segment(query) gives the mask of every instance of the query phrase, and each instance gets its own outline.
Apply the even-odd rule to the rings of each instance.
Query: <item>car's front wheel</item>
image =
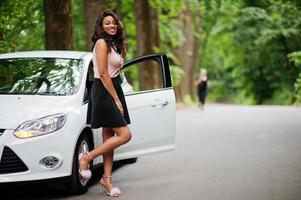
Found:
[[[83,134],[78,140],[74,154],[73,159],[72,171],[72,175],[69,178],[67,185],[67,189],[69,193],[74,194],[82,194],[86,192],[88,188],[88,183],[90,182],[86,180],[81,177],[79,173],[79,168],[78,155],[81,153],[89,151],[92,147],[92,143],[88,136],[85,134]],[[92,166],[92,162],[90,165],[90,170]]]

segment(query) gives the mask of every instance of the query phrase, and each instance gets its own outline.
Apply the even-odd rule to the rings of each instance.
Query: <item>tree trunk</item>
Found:
[[[194,24],[193,45],[193,52],[192,65],[190,69],[189,75],[190,81],[190,94],[193,99],[196,100],[196,88],[194,84],[196,70],[198,75],[198,66],[200,62],[200,58],[201,38],[201,4],[200,0],[198,0],[195,12]]]
[[[0,30],[0,42],[3,41],[4,41],[4,36],[3,38],[2,30]]]
[[[136,0],[135,3],[136,26],[137,40],[137,55],[143,55],[155,53],[154,47],[159,47],[160,42],[158,24],[158,17],[156,11],[152,8],[147,0]],[[160,69],[155,67],[154,63],[150,63],[146,66],[139,66],[139,76],[140,90],[144,90],[149,89],[161,87],[160,83],[161,75]]]
[[[258,6],[259,4],[259,0],[247,0],[245,1],[247,5],[247,6],[254,7]]]
[[[185,96],[187,95],[191,96],[191,80],[191,71],[193,67],[193,70],[195,66],[192,66],[194,62],[193,61],[193,45],[194,47],[193,40],[193,33],[192,20],[190,15],[190,11],[187,0],[186,2],[185,0],[185,7],[182,14],[179,18],[180,28],[183,32],[185,39],[184,44],[183,42],[182,46],[178,47],[174,50],[174,52],[180,63],[179,63],[184,72],[184,76],[181,83],[180,84],[177,88],[176,91],[178,93],[177,97],[178,97],[177,101],[183,101]]]
[[[106,0],[83,0],[84,2],[84,12],[85,20],[86,38],[86,48],[87,50],[91,50],[92,44],[91,38],[95,29],[95,26],[97,18],[106,8]]]
[[[72,28],[71,5],[71,0],[44,0],[44,4],[45,26],[45,50],[72,50]]]
[[[119,18],[120,20],[122,18],[121,13],[121,0],[115,0],[115,3],[116,5],[114,10],[117,15]]]
[[[176,97],[178,102],[183,102],[186,95],[196,100],[196,88],[194,84],[196,71],[200,60],[200,24],[201,20],[200,19],[200,1],[197,1],[197,6],[194,14],[189,7],[189,1],[187,0],[185,2],[185,7],[182,14],[178,17],[179,19],[180,29],[182,30],[185,40],[183,44],[175,49],[174,52],[180,63],[179,64],[181,68],[182,68],[184,72],[184,76],[179,86],[176,87]]]

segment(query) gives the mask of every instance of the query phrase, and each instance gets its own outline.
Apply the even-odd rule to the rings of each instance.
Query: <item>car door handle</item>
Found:
[[[158,100],[160,99],[156,100],[150,105],[153,107],[157,108],[161,108],[168,105],[168,101],[167,100],[163,101],[165,100]]]

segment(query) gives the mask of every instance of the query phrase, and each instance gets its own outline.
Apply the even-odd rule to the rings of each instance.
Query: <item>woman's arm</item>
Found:
[[[99,69],[98,71],[104,86],[108,92],[113,98],[117,106],[121,113],[123,113],[123,108],[115,89],[111,78],[109,75],[108,70],[108,48],[106,43],[103,39],[99,39],[95,44],[96,58],[98,65]]]

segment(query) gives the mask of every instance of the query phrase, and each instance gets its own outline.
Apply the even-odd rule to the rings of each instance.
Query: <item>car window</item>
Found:
[[[14,58],[10,59],[0,59],[0,94],[29,94],[52,95],[70,95],[74,94],[79,86],[81,76],[83,67],[83,63],[82,59],[49,58]]]
[[[88,71],[86,79],[86,84],[84,96],[83,102],[86,103],[88,102],[90,96],[91,90],[93,84],[94,78],[93,63],[94,62],[90,61],[88,69]]]
[[[145,60],[141,62],[136,64],[131,65],[128,67],[124,69],[122,69],[122,79],[123,81],[122,86],[125,94],[137,93],[142,92],[150,91],[163,88],[163,83],[161,66],[160,63],[155,60]]]

